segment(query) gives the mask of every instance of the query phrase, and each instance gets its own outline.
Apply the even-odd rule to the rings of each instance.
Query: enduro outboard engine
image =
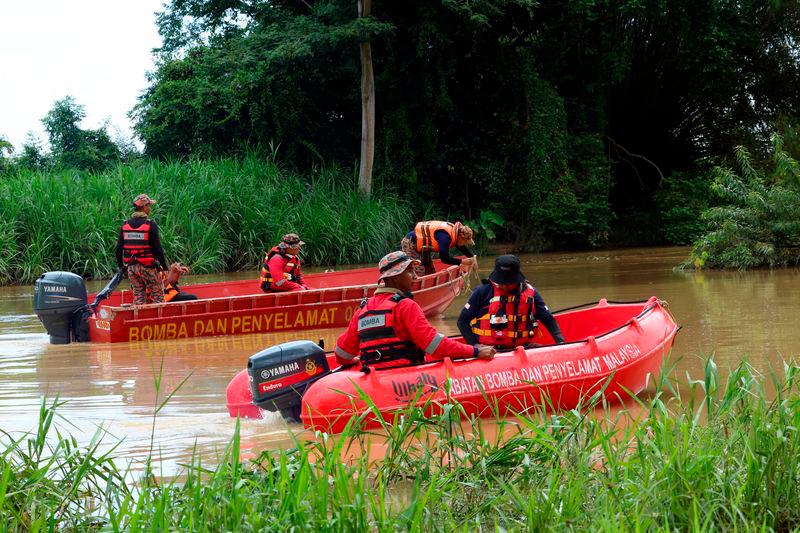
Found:
[[[279,411],[285,420],[298,422],[300,418],[302,396],[308,386],[329,373],[329,366],[323,349],[318,345],[310,341],[293,341],[274,346],[250,356],[247,367],[253,403],[259,407],[273,412]]]
[[[44,273],[35,281],[34,298],[34,311],[48,332],[51,344],[66,344],[74,340],[82,341],[88,339],[88,328],[84,329],[84,317],[82,312],[87,306],[87,292],[83,278],[73,273],[56,271]]]

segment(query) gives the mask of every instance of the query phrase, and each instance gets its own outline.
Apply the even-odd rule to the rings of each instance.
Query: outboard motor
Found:
[[[84,328],[83,310],[87,309],[87,292],[83,278],[73,273],[56,271],[44,273],[35,281],[34,298],[34,311],[48,332],[51,344],[66,344],[74,340],[79,341],[88,340],[88,327]]]
[[[286,421],[300,422],[301,402],[302,396],[308,386],[329,373],[330,369],[323,349],[318,345],[310,341],[293,341],[274,346],[250,356],[247,367],[253,403],[259,407],[274,412],[278,410]]]

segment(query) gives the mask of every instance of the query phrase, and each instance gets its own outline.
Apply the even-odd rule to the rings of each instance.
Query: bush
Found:
[[[749,153],[744,147],[738,146],[734,155],[738,173],[730,168],[714,167],[713,190],[722,197],[723,205],[707,209],[702,215],[711,230],[696,241],[691,256],[682,266],[698,268],[737,268],[742,269],[761,266],[784,266],[800,264],[800,165],[784,151],[781,137],[774,134],[772,160],[764,164],[764,169],[755,166]]]

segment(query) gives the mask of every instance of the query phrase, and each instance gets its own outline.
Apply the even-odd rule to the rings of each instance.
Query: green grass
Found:
[[[663,379],[652,394],[620,410],[602,406],[558,413],[537,409],[504,422],[518,428],[503,440],[491,435],[480,420],[465,420],[459,405],[450,405],[439,416],[424,418],[419,408],[409,407],[389,430],[386,451],[379,462],[369,465],[363,454],[371,435],[351,425],[345,438],[319,437],[287,451],[267,451],[251,462],[241,463],[238,426],[225,456],[212,468],[205,468],[195,454],[178,480],[157,482],[149,472],[136,484],[125,484],[130,477],[112,458],[112,452],[99,453],[95,442],[80,450],[64,435],[49,436],[55,406],[43,407],[38,432],[10,443],[0,457],[0,528],[12,531],[62,530],[311,531],[354,531],[651,530],[678,531],[695,530],[785,531],[800,528],[800,437],[799,367],[786,365],[781,375],[761,376],[744,362],[721,382],[713,361],[708,360],[702,377],[681,388]],[[343,461],[343,452],[349,449],[355,461]]]
[[[264,253],[287,232],[298,232],[307,244],[303,252],[307,264],[335,264],[373,262],[398,247],[401,237],[412,227],[411,207],[395,194],[378,190],[368,199],[357,193],[353,177],[338,170],[322,169],[309,176],[302,176],[283,170],[273,162],[251,156],[241,160],[227,159],[173,163],[142,161],[97,174],[66,170],[51,174],[26,172],[4,176],[0,183],[0,284],[30,282],[44,271],[69,270],[88,278],[109,278],[116,268],[115,251],[117,234],[124,219],[130,215],[132,198],[144,191],[157,200],[152,215],[161,228],[163,245],[168,261],[179,260],[190,266],[195,274],[258,269]]]

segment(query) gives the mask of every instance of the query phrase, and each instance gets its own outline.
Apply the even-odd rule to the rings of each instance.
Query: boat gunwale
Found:
[[[270,293],[257,293],[206,298],[196,300],[145,304],[136,306],[131,304],[117,305],[113,306],[101,303],[98,307],[114,312],[115,316],[143,309],[159,309],[167,306],[176,307],[185,304],[196,304],[200,302],[207,302],[212,303],[249,298],[268,298],[275,300],[277,296],[295,294],[323,293],[331,291],[345,291],[351,289],[363,289],[363,296],[359,298],[342,299],[325,302],[294,303],[287,305],[274,305],[257,308],[262,310],[279,308],[283,309],[297,307],[309,307],[318,305],[337,304],[359,300],[367,297],[367,293],[370,289],[379,287],[377,283],[366,285],[352,285],[312,289],[305,291],[290,291]],[[446,272],[448,273],[447,279],[441,283],[413,291],[415,295],[443,288],[467,277],[469,272],[462,272],[455,276],[451,275],[458,267],[458,265],[452,265],[447,268],[428,276],[438,276]],[[174,315],[167,317],[135,318],[130,321],[147,320],[158,320],[163,318],[190,317],[201,315],[243,311],[243,310],[229,310],[191,314]],[[197,285],[186,285],[187,289]],[[90,293],[89,298],[95,295]],[[424,276],[418,279],[428,278]]]

